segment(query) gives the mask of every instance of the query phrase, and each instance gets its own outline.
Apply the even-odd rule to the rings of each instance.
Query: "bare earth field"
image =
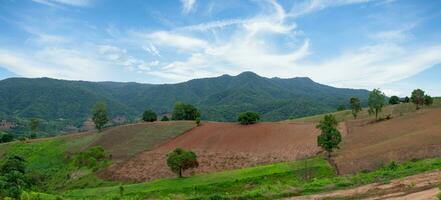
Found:
[[[142,181],[175,176],[166,165],[166,154],[175,148],[180,147],[193,150],[197,153],[200,165],[196,170],[187,172],[187,174],[202,173],[220,171],[277,162],[299,159],[316,155],[320,150],[316,144],[316,139],[318,132],[313,123],[295,122],[267,123],[260,123],[246,126],[235,123],[205,122],[200,126],[156,148],[152,151],[147,151],[134,156],[125,161],[112,166],[99,174],[104,178],[120,180],[125,180]]]
[[[441,171],[433,171],[435,172],[430,172],[407,177],[402,179],[394,180],[389,183],[375,183],[353,188],[329,192],[315,195],[290,198],[291,200],[320,199],[354,199],[377,200],[433,200],[437,199],[436,196],[439,192],[438,186],[441,182]]]
[[[441,109],[437,108],[435,109],[426,109],[411,113],[385,121],[374,123],[370,123],[365,120],[351,121],[347,122],[349,131],[348,135],[343,140],[342,149],[337,152],[334,160],[338,167],[340,173],[345,174],[358,172],[364,170],[370,170],[383,165],[388,164],[392,161],[404,161],[414,159],[437,157],[441,156]]]

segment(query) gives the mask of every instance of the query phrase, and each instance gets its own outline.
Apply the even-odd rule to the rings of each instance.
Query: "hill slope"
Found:
[[[171,112],[174,103],[178,101],[194,104],[201,110],[203,119],[221,121],[236,121],[237,113],[250,110],[258,112],[264,121],[272,121],[286,119],[290,117],[298,117],[334,111],[338,105],[347,105],[350,97],[357,96],[365,103],[369,92],[365,90],[341,89],[319,84],[308,78],[296,78],[286,79],[261,77],[251,72],[245,72],[236,76],[225,75],[213,78],[197,79],[182,83],[157,85],[132,83],[98,82],[70,81],[43,78],[35,79],[13,78],[0,81],[0,117],[12,117],[24,118],[37,117],[48,120],[57,120],[61,118],[76,126],[80,125],[90,114],[91,107],[98,101],[106,101],[111,116],[125,116],[131,119],[139,117],[147,107],[161,114]]]

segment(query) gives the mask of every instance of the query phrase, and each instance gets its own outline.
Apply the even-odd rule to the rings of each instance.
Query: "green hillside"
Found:
[[[368,94],[367,90],[341,89],[319,84],[308,78],[298,78],[286,79],[261,77],[251,72],[245,72],[237,76],[224,75],[219,77],[211,78],[197,79],[182,83],[157,85],[133,83],[68,81],[45,78],[34,79],[20,78],[12,78],[0,81],[0,118],[18,122],[20,132],[26,132],[26,125],[30,117],[37,117],[45,120],[42,127],[42,131],[49,132],[56,132],[69,125],[77,127],[89,117],[92,106],[98,101],[103,101],[107,103],[110,117],[124,116],[131,120],[138,118],[146,108],[152,109],[159,114],[170,113],[175,102],[180,101],[193,104],[200,109],[204,120],[227,121],[235,121],[238,113],[251,110],[259,113],[263,121],[271,121],[282,120],[292,117],[300,117],[334,111],[340,105],[347,105],[350,97],[359,97],[365,105]]]

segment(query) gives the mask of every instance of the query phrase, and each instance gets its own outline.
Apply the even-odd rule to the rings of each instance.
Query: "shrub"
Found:
[[[157,120],[157,117],[156,113],[151,110],[147,110],[145,111],[144,111],[142,119],[147,122],[153,122]]]
[[[26,171],[25,165],[25,161],[22,157],[18,156],[11,156],[7,158],[7,159],[0,168],[0,197],[12,197],[16,199],[19,199],[24,189],[29,188],[29,183],[25,175]]]
[[[193,168],[197,168],[199,165],[196,154],[194,152],[185,150],[180,148],[176,148],[176,149],[168,154],[167,155],[167,164],[172,171],[176,173],[178,177],[182,177],[182,172],[185,170]]]
[[[7,133],[3,132],[0,132],[0,143],[4,143],[13,141],[14,138],[12,134]]]
[[[197,126],[199,126],[201,121],[202,120],[198,117],[197,119],[196,117],[196,122]]]
[[[106,155],[105,151],[102,147],[98,146],[91,148],[87,150],[74,155],[73,160],[74,165],[79,168],[84,167],[90,168],[97,169],[103,161],[106,161]]]
[[[244,113],[240,113],[238,117],[238,121],[241,122],[239,123],[245,125],[252,124],[256,123],[260,118],[258,114],[254,112],[242,112]]]
[[[161,121],[169,121],[169,118],[168,117],[164,115],[161,119]]]

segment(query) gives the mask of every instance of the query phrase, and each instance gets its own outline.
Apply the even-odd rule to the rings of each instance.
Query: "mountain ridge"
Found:
[[[235,121],[238,113],[246,111],[255,111],[259,113],[264,121],[273,121],[282,120],[292,117],[299,117],[333,111],[340,105],[347,105],[351,96],[359,97],[365,106],[369,91],[361,89],[337,88],[315,82],[307,77],[298,77],[285,79],[276,77],[270,78],[262,77],[253,72],[244,72],[235,76],[225,75],[215,77],[195,79],[184,82],[172,84],[153,84],[130,82],[101,82],[75,81],[46,78],[9,78],[0,81],[0,117],[4,118],[8,117],[27,118],[35,117],[47,120],[63,119],[77,127],[90,116],[90,110],[97,101],[105,101],[108,107],[110,117],[125,116],[130,119],[139,118],[145,109],[151,109],[160,114],[170,113],[174,104],[179,101],[193,104],[201,110],[203,120],[224,121]]]

